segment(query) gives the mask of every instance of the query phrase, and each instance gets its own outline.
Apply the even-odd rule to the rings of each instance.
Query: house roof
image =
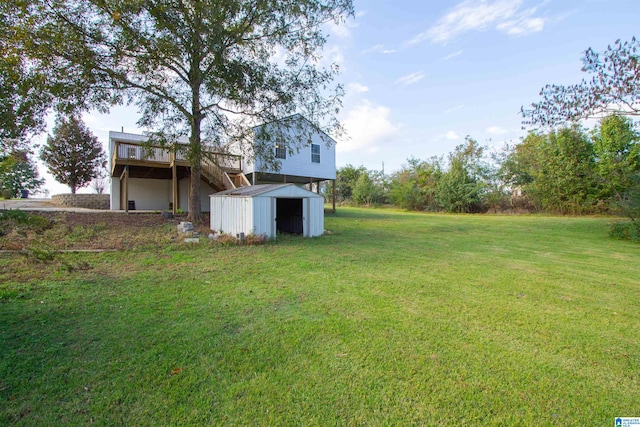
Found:
[[[243,197],[250,197],[271,195],[285,197],[324,197],[318,194],[317,194],[291,183],[284,184],[264,184],[241,187],[234,189],[227,190],[210,195],[210,197],[230,196]]]
[[[254,126],[253,129],[256,130],[262,127],[268,126],[269,124],[277,122],[282,122],[294,120],[301,120],[305,122],[311,126],[315,131],[323,135],[330,140],[333,144],[337,145],[337,141],[327,133],[323,130],[314,125],[311,121],[301,114],[296,112],[295,114],[277,119],[270,122],[267,122]]]

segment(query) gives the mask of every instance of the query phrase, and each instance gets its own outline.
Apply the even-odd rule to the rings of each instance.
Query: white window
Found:
[[[318,144],[311,144],[311,159],[312,163],[320,163],[320,145]]]
[[[276,144],[275,149],[275,157],[278,159],[286,159],[286,148],[281,144]]]

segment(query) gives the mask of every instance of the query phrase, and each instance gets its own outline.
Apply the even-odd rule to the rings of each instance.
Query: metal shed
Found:
[[[270,184],[242,187],[217,193],[210,196],[210,226],[212,230],[235,235],[241,233],[259,235],[263,234],[274,240],[277,232],[285,232],[310,237],[321,236],[324,232],[324,197],[290,183],[288,184]]]

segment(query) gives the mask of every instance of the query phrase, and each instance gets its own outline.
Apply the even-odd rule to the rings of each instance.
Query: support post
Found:
[[[191,174],[191,167],[189,167],[188,170],[187,181],[188,179],[187,185],[188,191],[187,196],[187,200],[190,201],[191,199],[191,179],[192,181]],[[188,205],[187,207],[187,212],[188,210]]]
[[[129,177],[129,166],[127,165],[126,164],[124,172],[125,190],[125,213],[129,213],[129,202],[128,204],[129,198],[129,187],[128,183]]]
[[[332,180],[332,205],[333,213],[337,212],[336,211],[336,187],[335,180]]]
[[[172,163],[172,213],[175,215],[177,211],[179,200],[177,174],[177,168],[175,163],[175,157]],[[171,155],[175,156],[175,152]]]

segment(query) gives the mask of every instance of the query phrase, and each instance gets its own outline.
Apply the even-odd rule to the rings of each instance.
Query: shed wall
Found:
[[[309,212],[307,216],[307,223],[309,226],[309,236],[312,237],[320,236],[324,234],[324,199],[312,197],[308,199],[309,201]]]
[[[234,236],[242,232],[246,234],[250,233],[253,228],[252,222],[253,212],[253,200],[249,197],[210,197],[211,212],[210,219],[210,228],[215,231],[220,231]]]
[[[240,233],[261,235],[265,233],[270,239],[276,238],[276,207],[278,199],[301,199],[303,204],[303,236],[308,237],[322,236],[324,232],[324,198],[292,185],[262,195],[246,196],[210,196],[211,218],[210,222],[212,230],[227,233],[235,236]]]

